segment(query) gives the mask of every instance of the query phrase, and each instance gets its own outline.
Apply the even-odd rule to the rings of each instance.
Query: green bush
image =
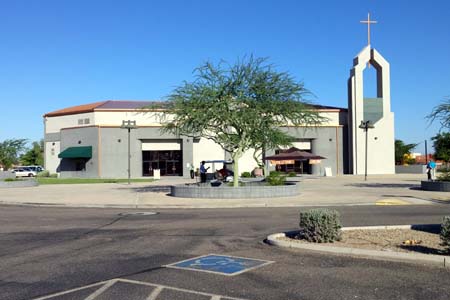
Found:
[[[58,177],[57,173],[53,173],[52,175],[51,173],[49,177],[52,178],[57,178]]]
[[[280,176],[284,173],[278,171],[270,171],[269,176]]]
[[[267,177],[266,178],[267,183],[272,186],[284,185],[286,181],[286,175],[285,175],[280,172],[271,172],[269,176]]]
[[[250,178],[251,177],[251,173],[249,172],[242,172],[241,175],[241,177],[246,178]]]
[[[48,177],[50,176],[50,172],[47,170],[43,171],[42,171],[36,174],[38,175],[35,176],[40,177]]]
[[[336,210],[322,209],[312,209],[305,212],[300,212],[300,223],[299,221],[300,230],[299,235],[298,233],[297,238],[306,240],[310,242],[323,243],[332,242],[340,240],[340,232],[341,226],[339,218],[339,214]]]
[[[447,251],[450,252],[450,216],[446,216],[443,218],[443,222],[441,226],[441,230],[440,237],[442,241],[442,245],[446,247],[447,247]]]
[[[448,171],[442,171],[441,173],[437,175],[437,180],[440,181],[450,181],[450,172]]]
[[[297,175],[297,173],[293,171],[290,171],[287,175],[287,177],[296,177]]]

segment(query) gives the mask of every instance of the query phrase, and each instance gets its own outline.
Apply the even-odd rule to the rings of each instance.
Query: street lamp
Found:
[[[135,129],[137,128],[136,123],[136,121],[127,120],[123,120],[122,123],[121,128],[123,129],[127,129],[128,131],[128,170],[127,168],[128,174],[128,184],[130,184],[131,171],[130,168],[130,157],[131,159],[130,150],[130,133],[131,129]]]
[[[358,127],[364,130],[365,130],[366,134],[365,147],[365,181],[367,181],[367,171],[368,153],[368,129],[370,129],[374,128],[374,125],[370,123],[372,122],[370,120],[366,121],[361,121],[361,123]]]

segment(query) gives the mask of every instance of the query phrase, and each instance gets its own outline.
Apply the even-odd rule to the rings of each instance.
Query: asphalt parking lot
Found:
[[[156,215],[129,215],[130,209],[61,208],[19,206],[2,206],[0,210],[0,270],[0,299],[250,299],[450,299],[450,270],[419,263],[408,263],[316,253],[309,251],[283,249],[270,246],[263,242],[264,237],[271,233],[297,228],[299,208],[177,209],[159,209]],[[346,206],[336,207],[341,213],[344,226],[389,224],[436,223],[450,213],[450,205],[434,204],[429,205],[381,206]],[[226,255],[264,260],[274,262],[234,276],[165,267],[171,264],[207,254]]]

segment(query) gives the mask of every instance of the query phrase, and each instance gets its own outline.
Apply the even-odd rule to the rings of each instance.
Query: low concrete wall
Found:
[[[406,166],[400,165],[396,165],[395,168],[395,173],[398,174],[422,174],[426,173],[426,165],[410,165]]]
[[[0,180],[7,178],[14,178],[16,177],[14,173],[10,171],[0,171]]]
[[[246,186],[238,187],[231,187],[222,185],[218,187],[213,187],[208,184],[206,185],[183,185],[171,186],[171,196],[187,198],[200,198],[223,199],[235,199],[258,198],[263,198],[286,197],[295,196],[299,194],[299,187],[294,183],[287,183],[282,186],[273,186],[258,184],[246,183]]]
[[[29,179],[27,180],[8,181],[6,181],[0,180],[0,188],[6,188],[25,187],[30,187],[37,186],[39,185],[37,181],[33,179]]]
[[[421,181],[421,187],[423,190],[432,191],[450,192],[450,182],[442,181]]]

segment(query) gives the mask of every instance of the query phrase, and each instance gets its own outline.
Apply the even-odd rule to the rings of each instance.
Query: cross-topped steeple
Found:
[[[367,20],[361,21],[359,22],[362,23],[367,24],[368,32],[368,46],[370,46],[370,24],[375,24],[378,22],[376,21],[370,20],[370,13],[368,13]]]

